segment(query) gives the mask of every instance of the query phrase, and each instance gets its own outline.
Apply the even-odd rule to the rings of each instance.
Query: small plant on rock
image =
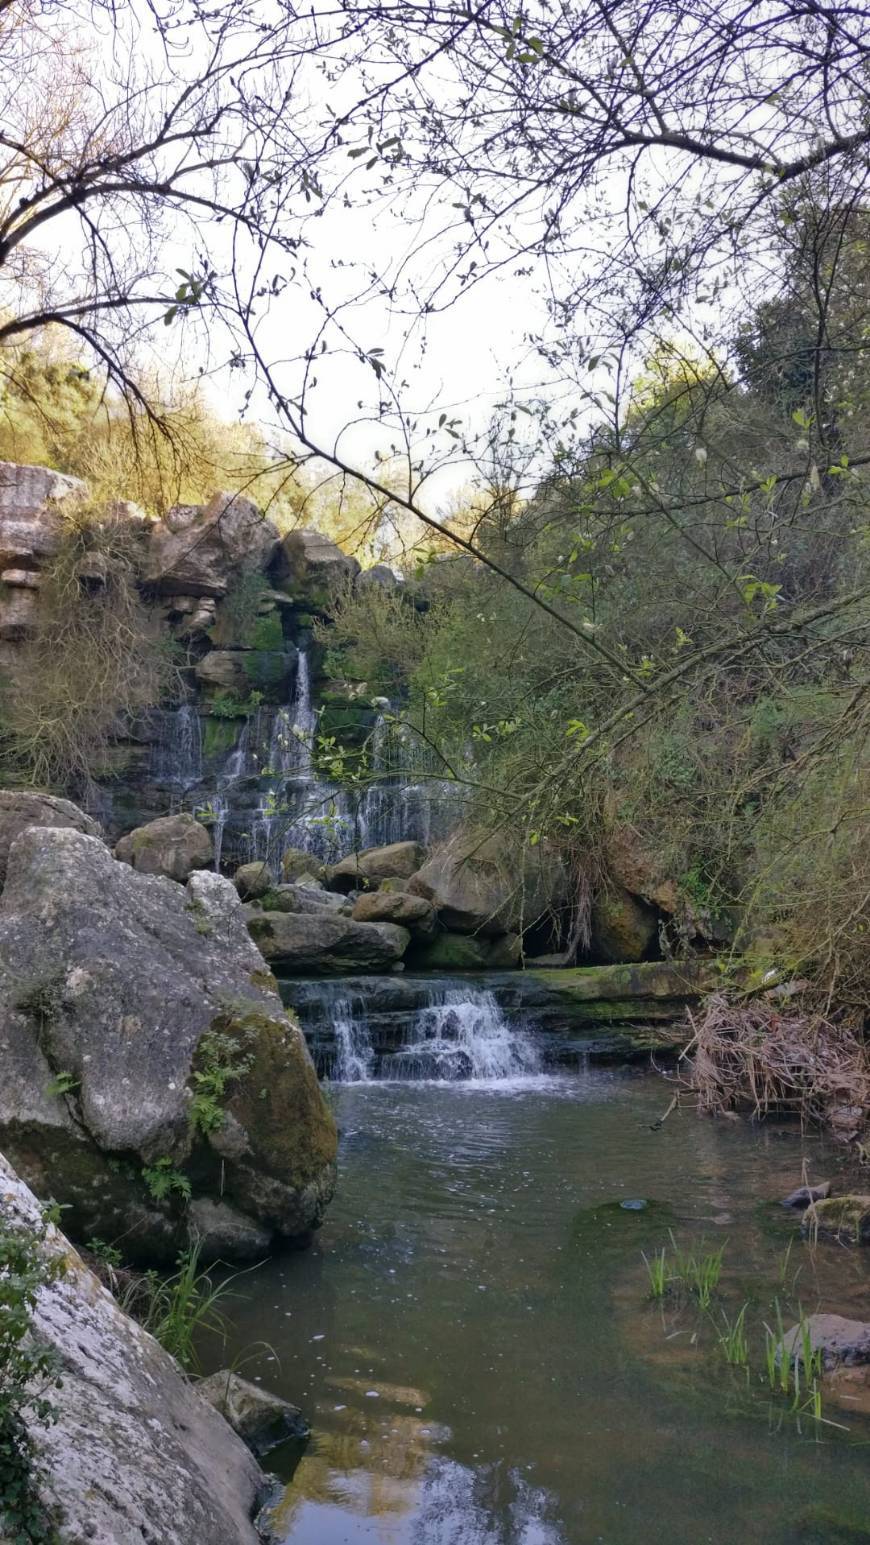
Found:
[[[171,1158],[166,1155],[155,1160],[153,1165],[142,1168],[142,1177],[153,1199],[159,1202],[170,1199],[174,1194],[181,1196],[183,1200],[188,1201],[191,1195],[191,1185],[187,1176],[175,1167]]]
[[[212,1030],[202,1037],[197,1053],[196,1065],[192,1074],[194,1090],[191,1105],[191,1118],[194,1130],[206,1135],[219,1129],[224,1119],[224,1104],[229,1086],[250,1071],[253,1064],[253,1056],[244,1050],[245,1041],[221,1031]]]

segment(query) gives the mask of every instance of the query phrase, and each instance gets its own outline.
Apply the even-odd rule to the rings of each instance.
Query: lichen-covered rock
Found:
[[[847,1195],[813,1201],[806,1209],[802,1222],[802,1232],[813,1238],[816,1234],[834,1238],[840,1242],[865,1245],[870,1243],[870,1195]]]
[[[558,912],[566,904],[567,874],[559,855],[543,844],[525,847],[518,856],[499,836],[485,837],[463,828],[439,848],[411,880],[409,890],[432,901],[442,925],[451,931],[495,937],[505,933],[522,933],[541,920]]]
[[[431,903],[420,897],[404,892],[392,892],[379,890],[361,895],[353,905],[352,916],[358,922],[390,922],[406,928],[416,937],[428,937],[434,933],[436,925],[436,915]]]
[[[236,870],[233,879],[236,888],[243,901],[259,898],[275,884],[275,878],[269,863],[259,860],[240,865]]]
[[[195,1232],[212,1254],[201,1213],[188,1214],[188,1201],[219,1200],[270,1237],[304,1237],[320,1222],[334,1182],[335,1131],[300,1030],[285,1015],[272,978],[248,933],[233,883],[212,873],[194,874],[187,889],[163,877],[142,874],[115,860],[100,841],[72,830],[29,828],[12,844],[0,915],[0,1144],[36,1192],[68,1205],[67,1224],[76,1236],[124,1237],[125,1252],[141,1259],[170,1258]],[[215,1068],[230,1070],[219,1090],[195,1076]],[[223,1251],[230,1219],[222,1217],[218,1230]]]
[[[658,937],[658,914],[654,908],[620,886],[611,885],[596,896],[592,907],[591,926],[591,952],[606,963],[617,963],[645,960],[655,950]]]
[[[128,1319],[60,1233],[50,1226],[40,1247],[47,1259],[65,1261],[64,1276],[40,1289],[33,1319],[34,1333],[58,1354],[62,1373],[60,1387],[50,1391],[57,1421],[30,1427],[39,1467],[38,1495],[47,1514],[56,1518],[58,1545],[133,1545],[257,1545],[260,1537],[252,1521],[267,1491],[264,1477],[251,1453],[221,1414],[184,1377],[176,1363],[141,1326]],[[33,1232],[41,1228],[40,1207],[30,1190],[0,1155],[0,1218],[9,1225]]]
[[[213,860],[212,839],[207,829],[190,814],[182,812],[175,815],[162,817],[134,830],[119,840],[115,848],[115,857],[143,874],[162,875],[182,883],[186,882],[194,870],[207,867]]]
[[[5,881],[8,853],[13,840],[28,826],[39,826],[74,829],[98,838],[102,835],[99,823],[68,800],[50,795],[27,791],[0,791],[0,888]]]
[[[349,973],[387,970],[402,957],[411,939],[407,929],[388,923],[360,923],[338,913],[319,908],[312,913],[252,912],[248,919],[249,930],[267,961],[297,974],[338,975]]]
[[[420,868],[426,858],[426,850],[421,844],[413,841],[402,841],[350,854],[327,870],[327,882],[332,888],[347,890],[379,885],[381,881],[390,878],[410,879]]]
[[[177,506],[152,528],[143,574],[144,581],[157,593],[220,597],[225,594],[231,581],[243,572],[265,572],[278,546],[279,532],[251,500],[238,493],[220,492],[214,494],[206,506]]]
[[[196,1387],[198,1394],[219,1412],[237,1434],[254,1453],[261,1455],[289,1437],[303,1438],[308,1436],[310,1429],[299,1408],[278,1396],[244,1379],[229,1369],[223,1369],[198,1382]]]
[[[314,913],[333,912],[351,916],[352,904],[343,894],[327,891],[309,876],[306,884],[304,876],[294,883],[275,886],[265,891],[259,899],[262,910],[293,913]]]

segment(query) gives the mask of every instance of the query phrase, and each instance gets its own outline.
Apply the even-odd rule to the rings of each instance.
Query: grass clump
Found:
[[[215,1284],[200,1264],[200,1246],[196,1244],[181,1253],[177,1260],[177,1270],[167,1278],[151,1270],[134,1280],[121,1298],[121,1307],[139,1321],[186,1370],[197,1370],[196,1338],[203,1333],[226,1335],[228,1323],[218,1304],[229,1292],[229,1282]]]

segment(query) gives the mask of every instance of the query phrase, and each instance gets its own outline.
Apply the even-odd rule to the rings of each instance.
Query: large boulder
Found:
[[[292,884],[275,885],[263,893],[259,899],[262,910],[292,913],[310,913],[341,912],[350,917],[353,903],[342,894],[327,891],[310,876]]]
[[[275,884],[274,875],[268,863],[262,860],[256,860],[241,865],[237,868],[232,880],[242,900],[251,900],[260,897]]]
[[[327,605],[334,588],[343,581],[353,580],[360,571],[360,565],[356,559],[346,554],[322,532],[306,529],[290,531],[283,539],[276,554],[273,569],[275,579],[289,593],[315,608]]]
[[[11,844],[21,831],[31,826],[75,829],[94,837],[102,836],[100,825],[70,801],[50,795],[27,791],[0,791],[0,888],[5,881],[8,855]]]
[[[250,914],[248,924],[251,934],[267,961],[297,974],[340,975],[355,972],[386,971],[401,959],[411,939],[407,929],[388,923],[360,923],[338,913],[319,908],[311,913],[264,912]]]
[[[63,520],[60,506],[64,501],[87,493],[87,486],[79,480],[43,467],[0,462],[0,569],[31,570],[39,568],[58,552],[63,534]]]
[[[433,935],[436,925],[436,915],[431,903],[420,897],[404,892],[379,891],[367,893],[359,897],[353,906],[352,917],[358,922],[390,922],[406,928],[416,937],[425,937]]]
[[[245,572],[265,572],[276,550],[280,536],[276,528],[251,500],[238,493],[220,492],[215,494],[206,506],[177,506],[152,528],[142,578],[150,588],[160,594],[219,597],[225,594],[232,580]]]
[[[33,1335],[56,1355],[61,1375],[60,1386],[46,1390],[54,1410],[54,1422],[30,1422],[29,1435],[35,1450],[38,1500],[56,1528],[57,1545],[122,1545],[134,1541],[154,1545],[256,1545],[261,1538],[253,1522],[267,1486],[255,1459],[221,1414],[185,1378],[176,1363],[143,1328],[130,1320],[53,1225],[44,1229],[39,1202],[0,1155],[0,1227],[19,1228],[37,1239],[49,1280],[59,1266],[63,1274],[40,1287],[32,1320]]]
[[[267,1237],[303,1238],[319,1224],[333,1187],[336,1134],[301,1033],[284,1013],[274,982],[246,929],[242,906],[231,882],[210,872],[195,873],[186,887],[117,862],[101,841],[73,830],[28,828],[12,844],[0,910],[0,1145],[30,1185],[68,1207],[67,1224],[77,1237],[124,1238],[124,1251],[143,1259],[170,1258],[197,1232],[212,1254],[203,1218],[188,1209],[203,1197],[232,1209],[238,1217],[218,1219],[221,1248],[244,1219],[261,1230],[248,1233],[244,1255]]]
[[[281,870],[283,878],[286,882],[293,882],[306,875],[312,876],[319,881],[324,880],[326,871],[325,866],[313,855],[305,850],[290,846],[284,850],[281,860]]]
[[[419,870],[426,857],[426,849],[419,843],[412,841],[401,841],[387,845],[366,849],[358,853],[349,854],[338,863],[330,867],[327,872],[327,881],[331,888],[347,891],[368,886],[377,886],[383,880],[393,878],[408,880]]]
[[[494,937],[506,933],[522,933],[538,922],[561,911],[566,904],[568,881],[566,869],[558,854],[545,845],[526,846],[519,855],[500,836],[488,836],[462,829],[435,851],[430,859],[411,879],[409,889],[433,903],[442,926],[451,931]]]
[[[175,815],[159,818],[135,829],[120,839],[115,848],[115,857],[143,874],[162,875],[184,884],[195,870],[208,867],[213,862],[213,844],[208,830],[189,813],[182,812]]]
[[[616,963],[645,960],[654,952],[658,941],[658,913],[655,908],[620,886],[611,885],[598,893],[593,903],[591,917],[591,953],[606,963]]]

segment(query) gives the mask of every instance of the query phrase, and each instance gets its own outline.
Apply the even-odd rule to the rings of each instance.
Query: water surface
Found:
[[[680,1110],[654,1131],[672,1092],[655,1074],[601,1071],[485,1082],[346,1084],[331,1089],[342,1135],[340,1188],[323,1231],[310,1252],[280,1256],[240,1282],[231,1355],[247,1352],[245,1371],[301,1405],[314,1429],[305,1451],[279,1450],[268,1461],[289,1483],[277,1515],[279,1537],[289,1545],[687,1545],[763,1542],[767,1545],[870,1539],[870,1419],[831,1410],[848,1432],[795,1419],[761,1381],[758,1337],[750,1381],[715,1356],[715,1317],[746,1302],[757,1333],[779,1297],[788,1324],[798,1303],[870,1319],[867,1252],[802,1243],[777,1200],[800,1182],[803,1155],[813,1178],[831,1178],[839,1190],[855,1182],[842,1153],[789,1128],[704,1119]],[[671,1231],[683,1248],[725,1245],[725,1271],[712,1316],[690,1304],[661,1307],[649,1302],[642,1254],[668,1244]]]

